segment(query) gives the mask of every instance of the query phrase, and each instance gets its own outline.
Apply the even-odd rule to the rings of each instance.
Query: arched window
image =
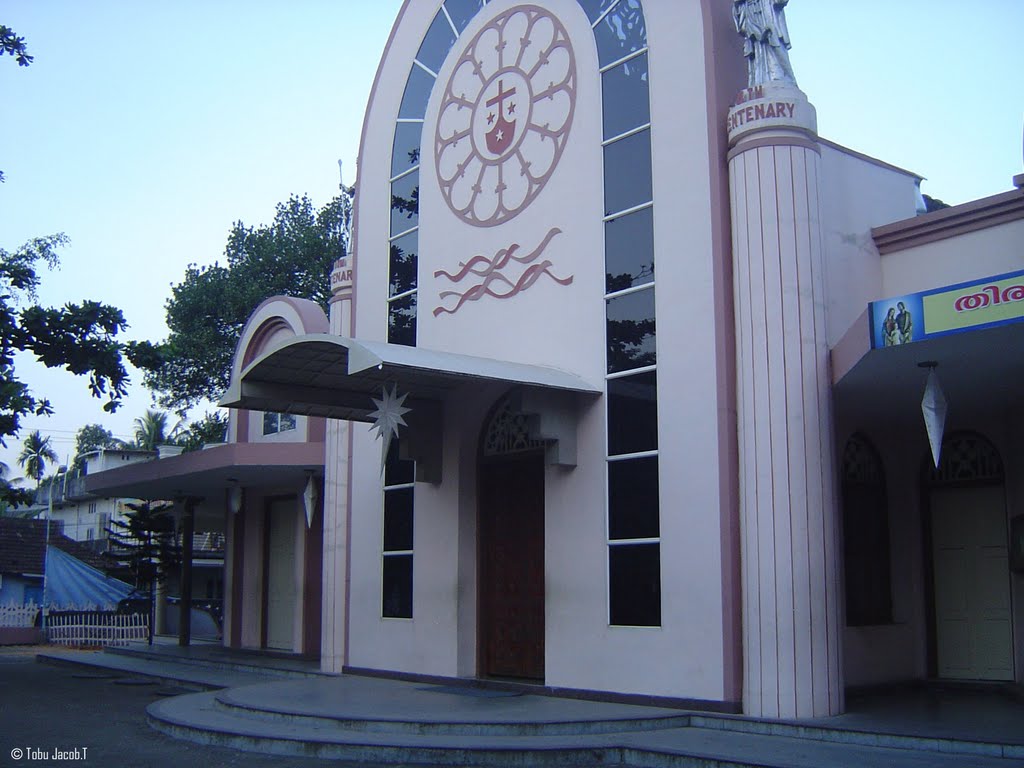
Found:
[[[883,464],[875,448],[863,435],[855,434],[847,442],[843,453],[842,476],[842,498],[847,626],[859,626],[892,623],[890,544],[886,486]]]
[[[606,339],[607,345],[607,447],[609,624],[629,626],[658,626],[661,622],[660,533],[655,315],[654,214],[648,57],[646,23],[640,0],[578,0],[594,31],[602,83],[603,121]],[[457,38],[488,0],[444,0],[428,29],[409,73],[396,125],[391,166],[391,210],[388,309],[388,342],[415,346],[416,336],[420,152],[425,111],[439,70]]]
[[[966,482],[1001,482],[1004,478],[1003,464],[996,448],[984,437],[976,433],[964,432],[947,436],[943,442],[938,468],[932,470],[930,479],[933,486],[944,485]]]

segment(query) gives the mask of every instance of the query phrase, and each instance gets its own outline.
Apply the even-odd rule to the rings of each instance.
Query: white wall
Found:
[[[724,174],[724,160],[710,155],[706,86],[700,74],[706,64],[703,18],[698,0],[648,0],[644,4],[649,37],[654,120],[653,149],[658,274],[657,305],[661,458],[663,627],[646,629],[608,627],[605,486],[605,402],[593,401],[580,417],[578,467],[546,470],[546,681],[549,685],[717,700],[724,699],[725,629],[721,455],[719,420],[722,410],[735,408],[720,389],[720,359],[713,325],[722,307],[715,305],[714,223],[713,174]],[[508,224],[484,230],[459,223],[442,200],[432,169],[432,116],[437,112],[441,88],[436,86],[427,115],[420,189],[419,344],[423,347],[559,367],[598,385],[604,380],[605,337],[600,90],[595,47],[587,19],[573,0],[546,1],[569,30],[577,56],[578,102],[571,137],[554,176],[532,206]],[[361,424],[354,427],[349,665],[443,675],[476,675],[475,493],[478,440],[485,415],[503,393],[499,387],[466,388],[450,398],[444,414],[444,484],[416,486],[413,620],[380,618],[382,510],[378,444]],[[410,3],[383,62],[361,152],[356,241],[356,338],[385,339],[390,193],[388,179],[394,124],[412,57],[439,4]],[[528,252],[555,226],[562,230],[546,252],[556,274],[574,276],[570,287],[542,280],[513,300],[468,302],[457,314],[432,315],[448,282],[434,280],[435,269],[452,270],[475,254],[491,255],[515,242]],[[483,13],[492,15],[515,4],[512,0],[495,0]],[[479,17],[462,36],[465,42],[483,22]],[[440,72],[439,83],[446,83],[453,59]]]
[[[917,192],[914,176],[828,144],[822,144],[822,210],[827,294],[827,329],[829,345],[834,346],[864,311],[869,302],[892,295],[884,285],[881,260],[871,237],[871,229],[915,216]]]
[[[896,296],[955,284],[1024,269],[1024,220],[1020,219],[1012,222],[887,254],[882,259],[882,297]]]

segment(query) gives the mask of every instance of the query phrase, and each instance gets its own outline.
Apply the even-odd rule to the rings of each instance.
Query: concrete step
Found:
[[[616,765],[656,768],[821,768],[825,766],[867,768],[949,768],[967,765],[977,768],[1009,768],[1024,762],[996,757],[877,747],[775,735],[766,735],[693,727],[672,727],[640,732],[515,734],[431,731],[420,733],[399,729],[385,732],[355,728],[350,723],[332,718],[260,713],[226,704],[220,694],[209,692],[181,696],[152,703],[147,710],[149,722],[156,730],[177,738],[245,750],[380,764],[484,766],[585,766]]]
[[[585,735],[650,731],[686,727],[690,718],[684,713],[659,717],[593,719],[533,722],[513,720],[484,722],[465,719],[454,719],[450,721],[387,717],[355,717],[335,715],[296,714],[283,707],[276,707],[270,700],[259,704],[244,690],[221,690],[214,695],[214,706],[230,715],[279,723],[301,723],[339,729],[346,732],[359,733],[465,736],[536,736]]]
[[[852,727],[840,727],[802,722],[773,721],[724,715],[695,714],[690,716],[690,726],[726,732],[788,737],[845,744],[967,755],[977,755],[1008,758],[1024,761],[1024,722],[1022,722],[1019,741],[1012,743],[908,733],[890,733],[862,730]]]

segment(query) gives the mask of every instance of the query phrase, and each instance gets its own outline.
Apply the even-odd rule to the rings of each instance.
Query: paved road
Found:
[[[199,745],[170,738],[154,731],[146,723],[145,706],[172,689],[163,684],[133,685],[118,684],[115,677],[96,677],[98,673],[35,663],[33,651],[17,648],[0,648],[0,766],[82,766],[96,768],[311,768],[324,764],[313,758],[281,757]]]

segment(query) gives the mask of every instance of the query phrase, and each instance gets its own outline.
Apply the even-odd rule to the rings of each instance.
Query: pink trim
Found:
[[[937,211],[872,229],[871,233],[879,252],[883,255],[1024,219],[1024,188],[1008,192]]]
[[[236,438],[235,442],[240,443],[249,443],[249,411],[236,409],[232,409],[236,422]]]
[[[737,400],[736,341],[734,302],[729,171],[727,161],[728,140],[725,121],[732,98],[746,77],[738,49],[733,57],[717,55],[722,48],[738,47],[738,38],[728,22],[728,16],[711,0],[701,0],[708,101],[709,166],[713,217],[711,229],[714,285],[716,369],[721,406],[718,411],[718,457],[720,513],[723,665],[723,699],[741,701],[743,693],[742,581],[741,574]],[[726,71],[726,61],[732,62],[731,72]]]
[[[241,355],[244,364],[252,359],[259,350],[258,345],[268,332],[283,327],[289,327],[297,335],[329,332],[329,321],[319,304],[310,300],[287,296],[274,296],[263,301],[251,313],[241,333],[233,360],[238,361]],[[257,320],[263,311],[275,304],[282,304],[288,306],[298,315],[300,326],[296,327],[281,315],[270,315]]]
[[[322,417],[311,417],[307,418],[307,441],[314,443],[324,443],[326,439],[326,420]]]

